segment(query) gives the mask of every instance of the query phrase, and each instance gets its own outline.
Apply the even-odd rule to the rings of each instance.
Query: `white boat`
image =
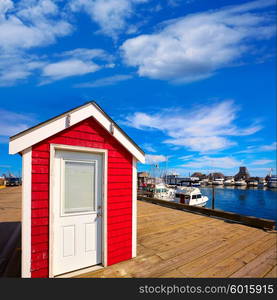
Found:
[[[151,197],[162,200],[173,201],[174,201],[175,197],[175,189],[170,187],[168,187],[163,183],[157,183],[159,184],[154,184],[147,186],[146,190],[147,192],[151,192]]]
[[[251,187],[257,187],[258,185],[258,181],[254,180],[250,180],[252,181],[248,181],[247,185]]]
[[[235,180],[232,178],[233,179],[228,179],[224,181],[224,185],[227,186],[233,186],[235,184]]]
[[[215,178],[212,182],[213,185],[223,185],[224,181],[224,179],[222,178]]]
[[[267,183],[264,178],[263,178],[259,180],[258,183],[258,187],[260,188],[264,188],[267,184]]]
[[[271,175],[271,176],[268,181],[267,184],[268,187],[271,188],[277,188],[277,175]]]
[[[204,179],[200,181],[200,185],[208,185],[209,180],[208,179]]]
[[[239,180],[235,181],[235,186],[246,186],[247,185],[246,181],[241,179],[242,180]]]
[[[202,195],[199,189],[200,188],[192,187],[179,187],[176,189],[175,196],[175,202],[190,205],[201,206],[205,206],[208,200],[208,197]]]

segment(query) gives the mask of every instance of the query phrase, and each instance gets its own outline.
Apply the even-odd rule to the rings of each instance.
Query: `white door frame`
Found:
[[[102,205],[102,264],[104,267],[107,266],[107,164],[108,150],[104,149],[92,148],[86,147],[65,145],[59,144],[50,144],[50,170],[49,193],[49,277],[54,277],[53,272],[53,249],[54,243],[53,234],[54,230],[53,225],[54,225],[53,210],[53,193],[54,171],[54,166],[55,150],[62,150],[78,152],[88,152],[103,155],[103,174]]]

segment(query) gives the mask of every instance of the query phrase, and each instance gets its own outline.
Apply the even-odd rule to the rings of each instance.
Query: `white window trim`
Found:
[[[21,259],[22,257],[21,272],[21,277],[26,278],[31,278],[31,205],[32,183],[32,148],[27,148],[29,149],[24,150],[22,154],[22,179],[23,177],[22,186],[22,213],[21,211],[22,217],[22,252]]]
[[[105,268],[107,265],[107,169],[108,167],[107,162],[108,154],[108,150],[104,149],[74,146],[65,145],[57,144],[50,144],[50,171],[49,194],[49,276],[50,278],[54,277],[53,272],[53,229],[54,231],[53,224],[53,194],[54,170],[54,166],[55,150],[64,150],[78,152],[88,152],[95,153],[103,155],[103,189],[102,194],[103,192],[102,203],[102,264]]]
[[[132,164],[132,258],[136,257],[137,255],[137,161],[135,157],[133,157]]]

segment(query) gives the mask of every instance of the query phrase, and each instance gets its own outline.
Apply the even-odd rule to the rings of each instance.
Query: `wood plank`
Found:
[[[264,277],[267,278],[277,278],[277,266],[275,266],[277,265],[273,266],[273,267],[267,274],[266,273]]]
[[[230,276],[231,278],[244,277],[251,277],[249,278],[256,277],[264,277],[272,268],[272,267],[276,265],[276,247],[272,247],[266,251],[261,255],[256,258],[236,272],[234,273]]]
[[[265,251],[274,245],[275,241],[271,236],[266,235],[254,243],[246,247],[241,249],[237,252],[235,254],[231,255],[226,259],[221,261],[214,265],[210,268],[205,270],[197,275],[197,277],[228,277],[235,272],[247,264],[254,259],[255,259]]]
[[[229,243],[223,239],[211,239],[210,241],[202,240],[198,240],[195,242],[197,246],[191,243],[187,246],[189,247],[185,252],[182,248],[182,253],[177,255],[172,254],[174,253],[168,253],[166,252],[157,254],[164,260],[158,264],[154,267],[149,267],[141,272],[137,272],[134,277],[160,277],[163,273],[168,272],[172,270],[199,258],[208,252],[212,252],[219,248],[223,245]],[[176,251],[180,252],[180,249],[176,249]],[[242,240],[245,237],[241,237]]]
[[[190,264],[186,264],[179,269],[185,275],[191,277],[195,277],[204,270],[208,269],[220,261],[225,259],[236,252],[259,239],[263,236],[263,232],[259,232],[254,235],[250,236],[246,233],[245,233],[237,238],[228,239],[225,244],[215,250],[217,251],[207,251],[202,257],[197,260],[192,261]]]

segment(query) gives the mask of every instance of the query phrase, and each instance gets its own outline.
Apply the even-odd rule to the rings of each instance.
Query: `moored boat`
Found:
[[[250,187],[257,187],[258,185],[258,181],[256,180],[251,180],[247,182],[247,185]]]
[[[260,178],[258,182],[258,188],[264,188],[267,184],[267,183],[264,178]]]
[[[145,190],[152,198],[154,198],[162,200],[173,201],[175,198],[175,189],[170,187],[168,187],[163,183],[159,183],[157,184],[151,184],[146,187]]]
[[[224,181],[224,185],[227,186],[233,186],[235,184],[235,180],[232,178],[233,179],[228,179]]]
[[[241,179],[242,180],[239,180],[235,181],[235,186],[246,186],[247,185],[246,181]]]
[[[277,188],[277,175],[271,175],[267,183],[267,187],[272,188]]]
[[[224,181],[224,179],[222,178],[215,178],[212,182],[213,185],[223,185]]]
[[[201,206],[205,206],[208,200],[208,197],[202,195],[199,188],[193,187],[179,187],[176,189],[175,196],[175,202],[176,202],[189,205]]]

